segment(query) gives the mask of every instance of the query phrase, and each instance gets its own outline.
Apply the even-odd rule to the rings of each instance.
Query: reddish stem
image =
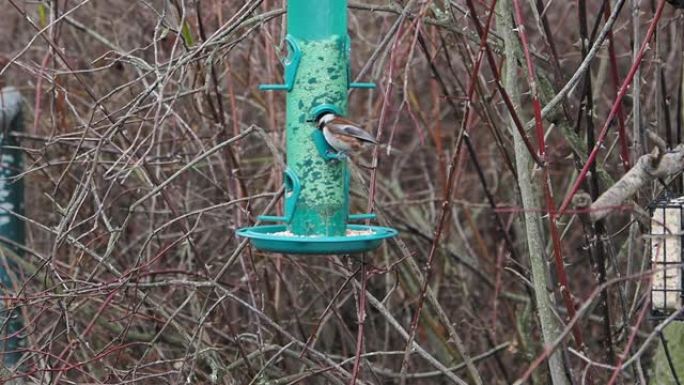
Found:
[[[633,64],[632,65],[618,92],[616,99],[613,104],[593,149],[569,192],[564,199],[558,211],[558,216],[563,215],[586,177],[588,170],[596,159],[598,152],[604,141],[611,123],[617,114],[622,101],[628,90],[645,54],[648,44],[653,35],[664,8],[665,0],[660,0],[658,4],[654,18],[651,23]]]
[[[558,279],[562,298],[570,319],[575,317],[576,311],[569,288],[568,279],[564,266],[564,262],[561,252],[561,241],[556,222],[556,216],[555,205],[551,188],[551,182],[548,167],[545,163],[542,167],[543,171],[543,190],[547,208],[549,215],[549,225],[552,241],[556,272]],[[519,0],[513,0],[517,28],[526,61],[529,80],[532,95],[535,123],[535,129],[539,146],[539,154],[541,159],[545,160],[545,150],[544,129],[541,110],[542,110],[538,95],[535,67],[530,54],[528,41],[524,26],[524,18],[521,6]],[[581,330],[578,325],[575,325],[572,330],[577,346],[582,349],[584,344]]]
[[[517,23],[517,29],[522,45],[524,55],[526,60],[529,83],[531,89],[535,123],[535,130],[537,138],[539,155],[543,160],[545,156],[546,148],[545,150],[544,130],[541,109],[542,111],[541,104],[538,97],[538,93],[536,81],[536,74],[534,66],[529,50],[529,43],[525,32],[524,19],[521,7],[518,0],[513,0],[513,4],[515,12],[515,16]]]
[[[47,66],[49,61],[52,56],[50,51],[48,51],[43,58],[41,63],[41,67],[38,73],[36,83],[36,88],[34,100],[34,112],[33,133],[38,132],[38,127],[41,114],[42,110],[42,86]]]
[[[490,7],[485,30],[481,35],[480,46],[480,50],[470,76],[465,111],[457,141],[455,150],[453,153],[450,164],[446,187],[444,192],[440,215],[436,226],[435,233],[427,259],[424,280],[422,283],[416,311],[412,319],[410,331],[410,336],[407,342],[407,352],[414,339],[424,302],[430,280],[432,276],[432,265],[439,243],[441,237],[447,225],[450,212],[451,198],[455,182],[458,178],[457,166],[461,157],[463,144],[465,136],[468,135],[468,129],[470,120],[469,115],[476,82],[482,60],[484,56],[488,33],[491,28],[496,0],[494,0]],[[402,362],[402,369],[406,367],[406,356]],[[474,377],[478,376],[469,371],[469,376]]]
[[[503,86],[500,80],[500,73],[492,52],[488,44],[487,40],[490,28],[490,17],[487,21],[487,28],[483,30],[479,20],[472,0],[466,0],[470,13],[478,34],[481,39],[478,60],[483,53],[486,53],[489,65],[495,79],[495,84],[506,106],[516,128],[519,134],[522,138],[533,160],[536,164],[541,165],[542,161],[539,158],[525,131],[525,128],[516,111],[512,101]],[[496,5],[497,0],[493,0],[489,10],[491,16],[492,10]],[[469,96],[468,100],[471,100]]]
[[[358,324],[355,360],[349,385],[354,385],[359,374],[361,357],[363,352],[364,330],[366,315],[366,296],[367,282],[368,278],[366,272],[366,266],[365,255],[361,262],[362,263],[361,272],[361,289],[359,293],[358,308]]]
[[[621,153],[620,154],[622,164],[625,171],[630,170],[630,160],[628,140],[626,132],[624,113],[622,109],[622,104],[620,103],[618,107],[618,129]],[[608,38],[609,44],[608,48],[610,65],[611,71],[610,71],[613,84],[614,97],[617,96],[618,90],[618,86],[620,83],[617,61],[614,44],[614,39],[612,29],[608,33]],[[611,13],[610,1],[606,1],[605,11],[604,12],[605,20],[608,21]]]
[[[626,345],[622,354],[619,355],[618,361],[610,379],[607,385],[613,385],[616,381],[618,376],[621,372],[621,368],[622,364],[629,353],[632,346],[634,342],[636,336],[639,331],[639,327],[643,321],[645,315],[650,308],[650,296],[646,303],[643,305],[636,323],[633,327]]]

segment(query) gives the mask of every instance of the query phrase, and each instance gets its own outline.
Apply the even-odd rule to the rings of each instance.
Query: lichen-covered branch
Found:
[[[596,221],[606,217],[610,213],[621,206],[628,199],[638,191],[641,187],[657,178],[666,178],[674,175],[680,172],[684,169],[684,145],[679,145],[674,150],[664,153],[657,148],[652,153],[644,155],[638,159],[637,163],[619,180],[599,197],[590,207],[591,214],[590,215],[592,221]]]
[[[549,344],[556,339],[560,332],[552,309],[552,305],[547,290],[549,286],[547,281],[548,273],[546,263],[544,259],[544,241],[541,229],[542,220],[540,213],[534,210],[540,204],[530,170],[532,162],[531,156],[525,147],[521,136],[516,129],[511,129],[514,140],[515,150],[515,160],[518,177],[518,185],[523,208],[528,251],[530,260],[531,276],[542,334],[543,343]],[[497,10],[502,16],[497,18],[497,26],[504,40],[505,51],[508,58],[513,58],[520,49],[511,18],[512,12],[510,0],[501,0],[497,5]],[[508,60],[502,75],[504,86],[516,106],[520,106],[520,92],[517,80],[517,68],[514,60]],[[548,359],[549,369],[553,385],[564,385],[568,384],[563,365],[561,352],[554,352]]]

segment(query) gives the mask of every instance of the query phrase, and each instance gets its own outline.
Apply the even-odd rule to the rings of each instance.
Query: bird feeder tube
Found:
[[[21,97],[18,91],[10,86],[0,90],[0,235],[3,239],[0,243],[0,284],[2,295],[6,298],[13,297],[15,285],[14,279],[18,276],[19,271],[15,258],[21,257],[21,251],[19,247],[25,244],[25,231],[23,222],[17,215],[23,215],[24,207],[24,190],[23,179],[17,177],[22,171],[22,155],[17,142],[10,132],[20,130],[22,125],[21,102]],[[20,350],[23,342],[20,333],[23,328],[23,323],[19,312],[10,300],[0,301],[0,352],[2,356],[2,362],[6,368],[15,368],[21,357]]]
[[[350,215],[349,192],[350,178],[346,155],[338,153],[328,145],[315,122],[326,112],[343,117],[347,112],[347,96],[349,88],[374,88],[373,83],[354,83],[350,81],[350,41],[347,31],[347,0],[298,0],[287,3],[287,56],[283,59],[284,71],[284,84],[262,84],[261,90],[286,91],[286,133],[287,168],[284,172],[285,192],[284,216],[260,216],[261,221],[283,222],[279,225],[257,226],[238,230],[238,235],[249,238],[256,248],[276,252],[312,254],[340,254],[361,252],[377,248],[383,239],[397,235],[396,230],[378,226],[349,225],[350,221],[375,218],[373,214]]]

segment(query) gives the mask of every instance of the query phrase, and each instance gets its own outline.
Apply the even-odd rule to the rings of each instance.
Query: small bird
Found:
[[[346,154],[356,152],[363,149],[368,144],[375,145],[379,144],[374,137],[358,126],[358,124],[342,118],[332,113],[326,113],[318,119],[317,125],[322,131],[325,139],[331,147],[340,153]]]

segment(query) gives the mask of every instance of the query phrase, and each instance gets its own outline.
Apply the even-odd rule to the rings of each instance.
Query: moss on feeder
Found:
[[[329,104],[337,107],[342,114],[347,111],[347,74],[348,56],[342,36],[334,36],[328,39],[313,41],[298,41],[301,52],[301,58],[295,79],[294,86],[287,96],[287,141],[288,165],[300,178],[302,185],[302,192],[297,203],[294,217],[289,230],[298,235],[310,235],[339,236],[345,234],[348,211],[348,191],[345,185],[347,166],[345,161],[326,161],[319,154],[312,140],[312,133],[318,129],[311,121],[310,111],[315,107],[324,104]]]

